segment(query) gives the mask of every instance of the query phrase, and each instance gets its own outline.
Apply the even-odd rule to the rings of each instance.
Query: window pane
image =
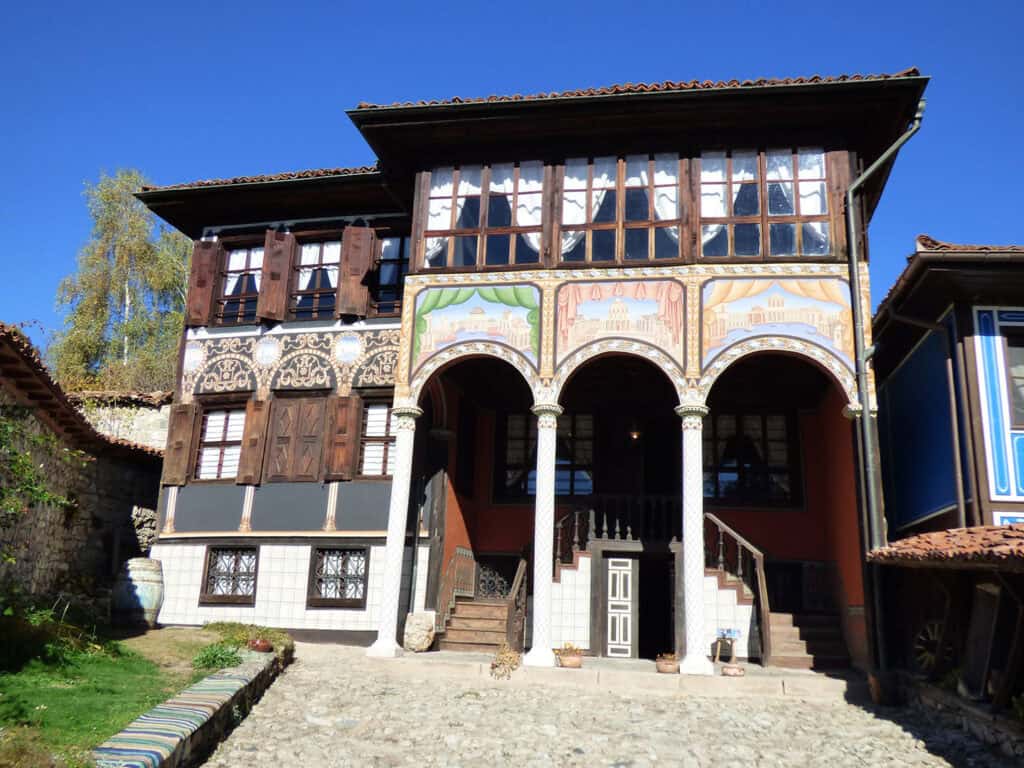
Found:
[[[217,471],[220,458],[220,448],[201,448],[197,475],[199,479],[217,479],[218,476]]]
[[[477,257],[477,236],[462,236],[455,238],[455,242],[453,266],[475,266]]]
[[[727,185],[723,184],[719,185],[702,185],[701,190],[701,216],[706,217],[723,217],[727,215],[726,210],[726,205]]]
[[[482,170],[482,166],[468,166],[460,168],[458,195],[479,195],[481,192]]]
[[[796,254],[796,237],[795,224],[770,224],[770,252],[772,256],[790,256]]]
[[[825,178],[825,162],[824,153],[821,149],[813,148],[803,148],[798,150],[798,170],[800,179],[820,179]]]
[[[678,184],[678,176],[679,160],[678,155],[674,153],[668,154],[659,154],[655,155],[655,169],[654,184],[658,186]]]
[[[768,462],[773,465],[786,465],[788,461],[788,448],[787,443],[778,441],[770,441],[768,445]]]
[[[740,184],[732,186],[735,197],[733,204],[733,214],[736,216],[753,216],[759,214],[759,207],[758,184]]]
[[[363,434],[368,437],[383,437],[387,435],[388,421],[388,406],[385,404],[374,404],[368,406],[365,411],[365,418]]]
[[[488,199],[488,227],[500,227],[511,226],[512,218],[511,202],[510,198],[502,194],[491,192]]]
[[[1007,366],[1011,381],[1010,396],[1013,413],[1013,424],[1018,425],[1024,423],[1024,338],[1013,336],[1007,336],[1006,340],[1007,350]]]
[[[615,257],[615,230],[597,230],[592,233],[592,261],[596,262],[613,261]]]
[[[644,229],[625,229],[625,249],[624,258],[627,260],[646,260],[648,257],[648,231],[645,227]]]
[[[599,204],[593,218],[594,223],[614,223],[616,220],[616,194],[615,190],[609,189],[600,194],[594,192],[593,201],[595,205]]]
[[[222,470],[220,474],[220,478],[234,478],[237,474],[238,467],[240,456],[241,446],[230,446],[225,448],[223,453]]]
[[[384,474],[384,467],[383,463],[384,455],[384,445],[381,443],[366,443],[363,447],[363,460],[361,470],[361,474],[366,475],[379,475]]]
[[[514,165],[510,163],[506,164],[496,164],[491,167],[491,178],[489,188],[490,192],[502,194],[511,194],[514,189]]]
[[[528,236],[521,234],[515,236],[516,247],[515,250],[515,263],[520,264],[539,263],[539,252],[540,234],[536,233]]]
[[[576,495],[588,495],[593,493],[593,482],[591,472],[582,470],[578,470],[574,472],[574,481],[573,493]]]
[[[824,182],[799,182],[800,206],[800,213],[803,215],[820,215],[827,212],[827,202],[825,184]]]
[[[734,247],[736,256],[756,256],[760,255],[761,240],[760,235],[760,224],[736,224],[734,227]]]
[[[479,227],[480,219],[480,197],[467,197],[465,198],[458,198],[457,203],[458,214],[455,227],[458,229],[470,229]]]
[[[787,432],[786,418],[779,414],[771,414],[766,417],[767,435],[770,440],[785,440]]]
[[[533,227],[540,228],[542,223],[543,205],[543,195],[540,193],[532,193],[526,194],[520,193],[517,199],[516,210],[516,225],[522,227]]]
[[[704,152],[701,156],[701,182],[726,182],[726,156],[725,152]]]
[[[578,438],[590,438],[593,434],[593,416],[588,414],[578,414],[575,419],[575,433]],[[1024,376],[1024,370],[1022,370],[1021,375]]]
[[[654,230],[654,259],[671,259],[679,257],[678,241],[679,239],[679,227],[659,227]]]
[[[770,180],[791,180],[793,176],[792,165],[792,158],[791,153],[787,150],[776,150],[767,152],[767,178]]]
[[[381,259],[384,261],[391,261],[400,259],[401,255],[402,238],[382,238]]]
[[[732,152],[732,181],[755,181],[758,177],[757,169],[758,161],[758,157],[757,152],[744,150]]]
[[[453,190],[453,169],[450,167],[433,169],[431,176],[431,186],[430,197],[451,197]]]
[[[244,425],[245,411],[240,409],[238,410],[233,410],[227,413],[227,418],[226,441],[241,441]]]
[[[229,251],[228,256],[228,271],[236,271],[245,269],[248,261],[248,250],[242,249],[244,250],[237,250]]]
[[[506,464],[510,466],[523,466],[526,461],[525,441],[517,439],[511,439],[507,441],[506,450]]]
[[[222,439],[223,432],[227,415],[227,411],[210,411],[206,417],[206,426],[204,430],[203,437],[203,442],[214,441],[218,441]]]
[[[758,442],[762,440],[762,421],[760,415],[744,415],[742,423],[742,430],[745,436]]]
[[[310,265],[317,264],[319,260],[321,247],[320,243],[309,243],[302,245],[300,255],[300,264],[305,265]]]
[[[562,210],[562,223],[568,225],[574,225],[585,224],[587,220],[586,191],[568,191],[563,195]]]
[[[793,184],[788,182],[786,183],[770,183],[768,186],[768,197],[769,215],[791,215],[795,212],[794,208],[793,193]]]
[[[577,464],[588,465],[592,463],[593,457],[593,446],[592,441],[579,439],[575,443],[573,461]]]
[[[322,263],[327,264],[336,264],[340,263],[341,241],[328,241],[323,244]]]
[[[520,162],[520,171],[518,192],[522,193],[527,192],[541,192],[543,189],[543,163],[539,161]]]
[[[633,188],[625,190],[625,221],[645,221],[649,219],[648,196],[648,191],[643,188]]]
[[[679,218],[678,201],[678,189],[675,185],[674,186],[658,187],[654,189],[654,215],[656,219],[663,220],[674,220]]]
[[[617,176],[617,159],[614,157],[600,157],[594,159],[593,168],[593,187],[598,188],[615,187]]]
[[[563,231],[561,236],[562,244],[562,259],[566,261],[575,262],[581,262],[585,260],[585,247],[586,241],[585,232],[567,231]]]
[[[526,436],[526,431],[527,417],[521,414],[510,414],[508,417],[508,426],[507,431],[510,436],[521,437]]]
[[[427,267],[441,267],[445,266],[447,255],[447,238],[439,237],[434,238],[427,238],[425,244],[425,263]]]
[[[565,190],[585,190],[587,186],[588,166],[588,162],[586,158],[574,158],[566,160],[565,166],[564,183],[563,185]]]
[[[811,222],[802,225],[802,251],[804,255],[826,255],[830,253],[830,246],[829,227],[828,223],[822,222]]]
[[[648,157],[645,155],[632,155],[626,157],[626,164],[625,187],[642,187],[647,185],[648,173]]]
[[[723,257],[728,256],[728,235],[726,226],[723,224],[715,224],[702,226],[702,255],[705,257]]]
[[[439,199],[431,199],[428,208],[428,215],[427,230],[446,230],[451,228],[451,220],[452,204],[450,198],[441,198]]]
[[[510,237],[507,235],[489,235],[486,239],[486,249],[485,260],[487,265],[505,265],[509,263],[510,245]]]

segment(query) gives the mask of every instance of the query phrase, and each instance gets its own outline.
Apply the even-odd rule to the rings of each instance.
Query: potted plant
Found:
[[[271,652],[273,649],[272,645],[267,639],[262,638],[249,639],[248,646],[251,650],[264,653]]]
[[[677,655],[671,652],[667,653],[658,654],[656,658],[656,668],[658,673],[669,674],[679,674],[679,661]]]
[[[558,658],[560,667],[576,669],[582,667],[582,650],[571,643],[567,642],[560,648],[555,650],[555,653]]]

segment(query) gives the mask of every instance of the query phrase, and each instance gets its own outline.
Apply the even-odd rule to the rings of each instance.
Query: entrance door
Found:
[[[607,643],[606,652],[608,657],[636,657],[635,627],[636,629],[637,561],[629,558],[607,558]]]

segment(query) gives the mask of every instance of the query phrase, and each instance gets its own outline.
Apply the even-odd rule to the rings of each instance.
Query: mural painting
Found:
[[[540,348],[540,292],[536,286],[527,284],[489,286],[428,288],[417,296],[416,301],[412,364],[413,371],[434,354],[450,346],[467,341],[490,341],[506,345],[522,353],[533,365],[537,367]]]
[[[682,345],[685,293],[684,286],[675,280],[638,280],[634,281],[613,281],[565,284],[558,289],[556,305],[556,352],[559,363],[575,350],[598,339],[615,337],[644,341],[662,349],[678,360],[683,359]]]
[[[704,284],[702,307],[702,361],[705,366],[720,353],[734,344],[755,337],[770,336],[795,338],[819,345],[836,354],[849,368],[853,369],[853,339],[849,289],[846,282],[838,279],[797,279],[750,278],[746,279],[715,279]]]

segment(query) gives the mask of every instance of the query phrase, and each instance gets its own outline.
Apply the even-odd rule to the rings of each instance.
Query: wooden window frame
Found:
[[[389,455],[395,447],[397,437],[394,432],[393,401],[382,397],[368,397],[363,398],[359,426],[359,446],[355,479],[371,481],[382,481],[391,482],[393,476],[387,472]],[[372,437],[365,434],[366,427],[368,422],[367,416],[370,406],[387,405],[387,427],[385,436]],[[367,443],[375,444],[380,443],[384,445],[384,451],[382,461],[383,474],[363,474],[364,453]]]
[[[1014,430],[1024,429],[1024,422],[1018,422],[1015,418],[1014,397],[1015,387],[1010,365],[1009,350],[1011,346],[1019,346],[1024,350],[1024,327],[1006,326],[1001,326],[1004,364],[1004,375],[1007,387],[1010,428]],[[1017,343],[1011,345],[1011,340]]]
[[[323,266],[324,246],[331,241],[339,243],[338,260],[336,267],[336,283],[340,283],[342,276],[342,231],[318,233],[313,237],[308,235],[297,239],[296,246],[288,282],[288,303],[286,313],[289,320],[304,322],[320,321],[334,322],[336,315],[338,284],[329,289],[321,287],[301,290],[298,286],[301,270],[310,268],[309,265],[302,264],[302,251],[305,246],[319,245],[318,261],[313,266],[313,270]],[[299,317],[297,304],[302,296],[312,296],[314,304],[310,311],[314,314],[309,317]],[[332,300],[329,309],[320,308],[320,299],[324,296],[330,296]]]
[[[562,222],[564,195],[566,191],[565,184],[565,163],[558,166],[555,173],[555,186],[558,191],[554,204],[551,248],[555,251],[554,259],[560,268],[591,268],[666,265],[674,265],[686,262],[687,209],[689,168],[689,160],[676,152],[650,152],[633,155],[607,155],[616,159],[616,176],[614,185],[598,188],[616,192],[616,212],[614,222],[593,222],[594,171],[596,155],[587,157],[587,175],[585,205],[586,223],[567,225]],[[676,177],[677,218],[671,219],[660,219],[655,216],[654,190],[672,186],[655,184],[656,157],[660,154],[677,154]],[[626,190],[645,189],[648,196],[648,219],[626,220]],[[656,230],[675,226],[679,233],[675,257],[655,259]],[[567,260],[562,252],[561,235],[562,231],[584,231],[584,260]],[[648,184],[644,187],[626,185],[627,159],[636,156],[646,156],[648,167]],[[593,232],[613,231],[615,235],[614,256],[611,260],[593,261]],[[643,259],[626,259],[626,231],[647,230],[647,257]]]
[[[261,322],[257,314],[257,305],[260,287],[257,291],[229,296],[225,294],[228,278],[232,274],[244,275],[253,273],[262,283],[262,259],[260,267],[255,269],[251,266],[252,252],[256,250],[265,250],[262,242],[243,241],[238,243],[224,243],[224,251],[223,260],[218,271],[218,286],[214,302],[213,324],[219,326],[233,326],[256,325]],[[246,267],[242,270],[229,270],[231,254],[246,250]],[[225,316],[225,308],[228,302],[239,301],[239,309],[232,318]],[[251,301],[252,303],[252,318],[248,319],[242,309]],[[263,258],[267,256],[264,251]]]
[[[375,317],[400,317],[401,313],[404,290],[404,281],[411,268],[412,239],[408,233],[403,235],[378,236],[377,241],[373,271],[373,279],[370,298],[370,314]],[[399,240],[399,258],[384,260],[384,240]],[[398,278],[394,284],[381,282],[381,276],[385,264],[397,266]],[[384,288],[395,290],[395,298],[382,300],[379,295]],[[381,310],[384,305],[389,305],[390,309]]]
[[[840,240],[837,236],[837,226],[844,226],[838,214],[830,177],[836,171],[831,165],[828,151],[822,147],[797,146],[793,147],[779,147],[707,149],[703,153],[720,152],[725,154],[726,166],[724,182],[703,182],[702,177],[702,153],[695,158],[694,169],[696,219],[695,256],[697,261],[705,263],[788,262],[808,263],[838,261],[841,256]],[[829,236],[829,252],[824,254],[802,254],[803,224],[822,223],[827,224]],[[801,182],[822,183],[827,209],[824,214],[801,214],[799,187]],[[759,254],[752,256],[735,256],[734,225],[738,224],[759,224]],[[732,213],[734,203],[733,186],[739,184],[752,184],[758,188],[758,215],[736,216]],[[770,228],[772,224],[793,224],[795,229],[795,254],[774,256],[770,254],[771,242]],[[768,186],[772,183],[790,183],[793,188],[793,214],[769,214]],[[723,185],[726,189],[727,216],[722,217],[705,217],[701,211],[703,187]],[[722,225],[726,227],[728,246],[726,256],[703,256],[703,229],[705,225]],[[757,153],[758,178],[752,182],[733,182],[733,153],[748,151]],[[784,151],[789,152],[792,177],[788,180],[768,180],[767,175],[767,154]],[[816,150],[821,152],[824,176],[820,178],[799,178],[799,154],[801,150]]]
[[[210,605],[222,605],[251,606],[255,605],[258,582],[260,546],[256,544],[209,544],[204,551],[204,565],[199,602],[199,606]],[[215,595],[207,592],[209,579],[209,570],[212,553],[220,550],[232,550],[237,552],[243,550],[252,550],[255,555],[253,574],[253,595]]]
[[[368,545],[354,545],[343,542],[335,545],[325,545],[315,544],[311,547],[306,604],[307,608],[331,608],[355,610],[365,610],[367,603],[369,584],[371,552],[372,547]],[[316,568],[318,553],[331,551],[354,552],[360,551],[364,553],[365,561],[363,579],[363,595],[361,599],[345,598],[327,598],[316,595]]]
[[[536,429],[536,417],[528,412],[500,412],[498,416],[495,432],[496,442],[493,467],[493,501],[500,503],[521,503],[535,499],[535,494],[509,492],[505,480],[509,466],[520,469],[520,465],[509,465],[507,460],[509,435],[508,430],[509,417],[516,415],[525,415],[525,435],[511,439],[524,440],[525,464],[521,465],[523,472],[524,490],[528,485],[528,474],[535,466],[537,436]],[[594,493],[593,489],[587,494],[578,494],[573,492],[576,471],[590,471],[592,479],[596,464],[597,446],[596,416],[589,412],[561,414],[558,419],[571,419],[569,436],[556,435],[556,463],[558,444],[568,442],[569,452],[572,458],[568,464],[556,464],[556,471],[570,471],[570,493],[556,493],[556,499],[574,499],[590,496]],[[576,442],[581,439],[589,439],[591,443],[591,464],[577,463],[574,459]],[[575,428],[576,419],[581,416],[590,416],[592,421],[590,438],[578,438]]]
[[[202,448],[206,445],[212,445],[203,442],[203,436],[207,415],[214,411],[228,411],[241,410],[245,416],[247,397],[243,400],[233,397],[215,396],[198,400],[199,412],[196,421],[191,446],[189,484],[197,483],[206,484],[236,484],[237,473],[233,477],[199,478],[199,464]],[[232,441],[212,443],[222,448],[220,457],[218,461],[218,473],[223,460],[223,447],[237,445],[244,450],[244,438],[245,422],[243,422],[243,436],[236,442]]]
[[[478,226],[471,228],[457,228],[458,197],[475,197],[471,195],[458,195],[463,165],[452,166],[452,193],[446,197],[430,195],[430,182],[424,185],[425,194],[423,205],[423,230],[419,242],[416,263],[419,271],[427,273],[444,272],[501,271],[521,269],[538,269],[546,266],[548,245],[547,240],[552,197],[551,166],[539,160],[525,160],[513,162],[513,187],[511,207],[513,223],[517,216],[521,164],[538,162],[542,164],[541,221],[535,225],[523,226],[516,223],[506,226],[491,227],[488,223],[489,202],[492,167],[510,163],[492,163],[479,165],[481,169],[480,216]],[[430,200],[446,199],[452,204],[448,229],[428,230]],[[489,236],[509,236],[509,262],[502,264],[487,264],[487,241]],[[540,234],[540,250],[533,261],[516,262],[517,237],[526,234]],[[475,265],[453,265],[457,237],[475,237],[477,241]],[[427,240],[444,237],[444,265],[427,265],[425,257]],[[468,168],[477,168],[477,164],[464,164]]]
[[[804,504],[804,493],[799,434],[799,418],[793,410],[763,409],[727,409],[712,409],[705,419],[703,434],[705,441],[710,440],[712,451],[704,450],[702,473],[711,472],[715,477],[715,493],[711,496],[703,496],[705,506],[726,509],[734,508],[751,509],[802,509]],[[765,497],[748,498],[741,495],[736,498],[721,499],[717,476],[722,470],[717,458],[718,426],[717,419],[721,416],[733,416],[736,421],[736,436],[742,435],[742,420],[748,416],[758,416],[761,420],[761,450],[765,460],[760,468],[769,475],[774,471],[786,472],[790,479],[790,493],[788,499],[775,501]],[[786,466],[770,464],[768,460],[768,443],[767,420],[768,416],[783,416],[786,426],[787,462]],[[746,474],[738,462],[735,471],[740,485],[740,478]]]

